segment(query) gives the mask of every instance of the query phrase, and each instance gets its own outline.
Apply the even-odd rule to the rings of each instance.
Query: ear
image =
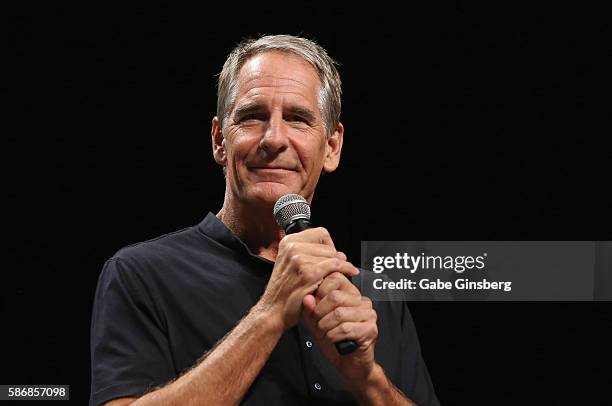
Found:
[[[225,147],[225,141],[218,118],[215,116],[212,120],[211,131],[211,135],[213,155],[214,158],[217,163],[222,166],[225,166],[227,162],[227,155]]]
[[[339,122],[336,128],[330,137],[326,138],[326,154],[325,159],[323,165],[323,171],[327,173],[333,172],[338,167],[340,160],[341,151],[343,143],[343,139],[344,129],[343,124]]]

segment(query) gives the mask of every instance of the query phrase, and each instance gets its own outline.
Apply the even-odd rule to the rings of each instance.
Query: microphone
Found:
[[[285,229],[286,234],[296,233],[312,227],[310,220],[311,211],[308,203],[305,198],[297,194],[287,194],[278,199],[274,206],[273,213],[277,224]],[[339,342],[335,343],[336,348],[339,354],[344,355],[351,353],[358,347],[354,340],[344,340]]]

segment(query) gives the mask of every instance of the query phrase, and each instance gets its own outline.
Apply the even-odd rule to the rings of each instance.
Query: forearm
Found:
[[[413,402],[408,399],[403,393],[390,382],[384,372],[383,368],[376,363],[369,377],[364,382],[354,386],[353,390],[360,404],[365,406],[389,405],[394,406],[416,406]]]
[[[188,372],[173,382],[138,399],[133,405],[137,406],[154,405],[192,405],[237,404],[249,388],[263,367],[277,343],[283,332],[282,322],[267,309],[256,304],[246,317],[206,355],[201,362]]]

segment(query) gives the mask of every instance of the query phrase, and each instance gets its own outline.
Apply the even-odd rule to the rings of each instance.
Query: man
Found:
[[[280,35],[242,42],[229,56],[219,77],[217,116],[213,118],[211,135],[214,159],[225,169],[226,189],[223,206],[216,216],[209,214],[199,225],[122,249],[106,263],[98,284],[92,322],[92,404],[125,405],[228,405],[357,404],[412,405],[411,399],[421,405],[438,405],[420,350],[412,321],[404,302],[383,302],[372,304],[349,279],[360,273],[335,246],[326,229],[316,228],[285,236],[274,220],[271,209],[278,198],[289,193],[298,193],[311,202],[321,172],[332,172],[338,167],[345,129],[340,122],[340,79],[334,63],[320,46],[303,38]],[[349,355],[339,355],[333,343],[353,339],[359,347]]]

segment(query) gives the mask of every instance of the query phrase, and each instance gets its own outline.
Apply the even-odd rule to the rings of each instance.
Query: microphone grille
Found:
[[[305,198],[297,194],[289,194],[283,196],[278,199],[274,206],[274,210],[273,211],[275,219],[278,225],[284,228],[293,221],[300,218],[309,220],[311,214],[310,207]]]

